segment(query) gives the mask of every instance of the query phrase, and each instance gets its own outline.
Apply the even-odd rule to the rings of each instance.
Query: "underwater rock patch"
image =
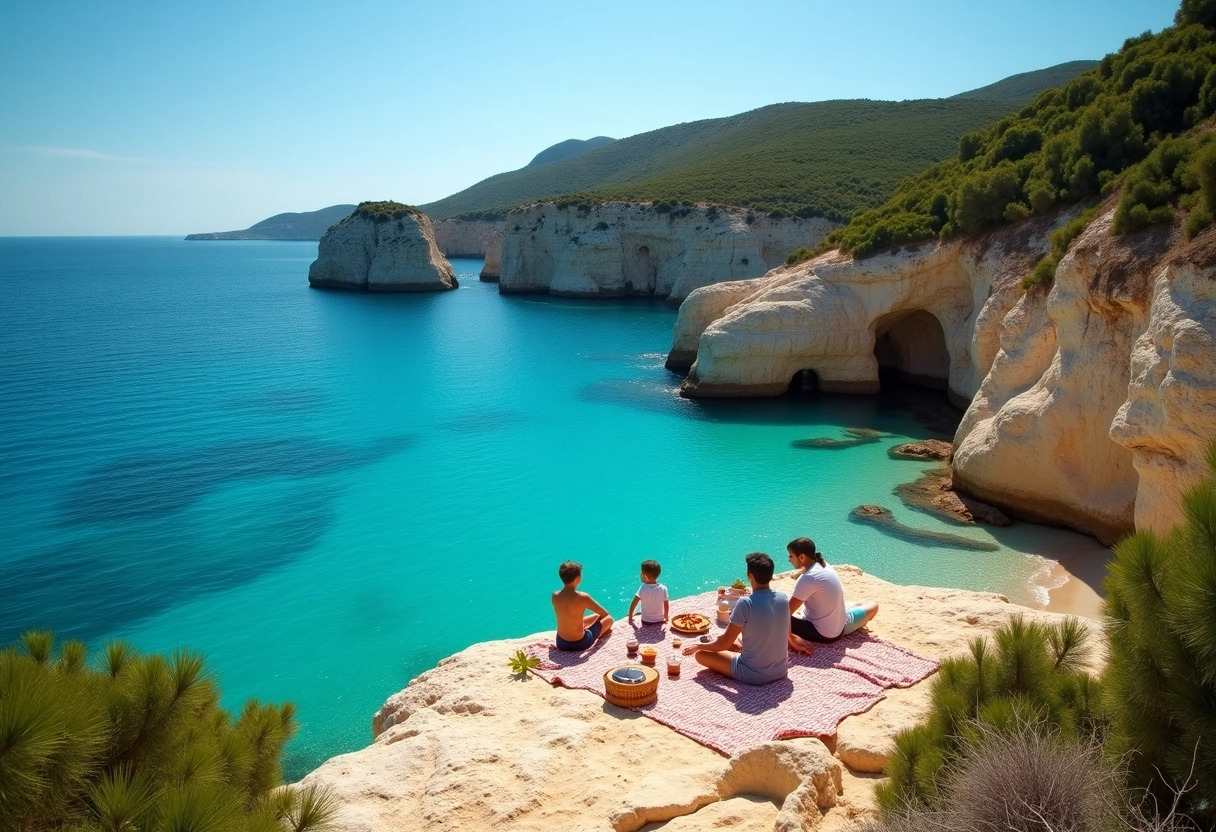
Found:
[[[874,505],[862,505],[851,511],[849,517],[850,522],[866,523],[872,525],[881,532],[899,539],[925,546],[978,551],[996,551],[1000,548],[995,543],[976,540],[958,535],[910,527],[896,520],[889,509]]]

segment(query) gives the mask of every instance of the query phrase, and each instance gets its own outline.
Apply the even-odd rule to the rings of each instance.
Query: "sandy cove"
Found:
[[[865,713],[844,719],[835,738],[766,742],[728,758],[635,712],[617,707],[587,691],[553,687],[535,676],[512,677],[505,662],[518,649],[552,632],[476,644],[444,660],[389,699],[375,717],[376,725],[385,726],[368,748],[331,759],[304,778],[304,783],[324,783],[333,789],[341,802],[335,828],[344,832],[383,830],[585,830],[589,832],[632,832],[636,830],[851,830],[873,813],[873,787],[890,752],[893,735],[927,714],[931,681],[886,692],[886,698]],[[894,585],[849,566],[837,566],[850,598],[877,600],[881,610],[869,629],[872,634],[936,660],[964,653],[971,638],[991,633],[1016,612],[1045,623],[1064,617],[1059,613],[1019,606],[994,593]],[[793,572],[776,576],[773,587],[788,592],[793,586]]]

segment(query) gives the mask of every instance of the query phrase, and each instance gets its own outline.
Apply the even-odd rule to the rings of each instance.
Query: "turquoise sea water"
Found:
[[[995,590],[1030,603],[1041,560],[1024,554],[1068,543],[1070,533],[1022,525],[1000,533],[1000,551],[979,553],[919,545],[846,520],[861,503],[882,503],[907,524],[992,541],[984,529],[958,529],[902,507],[890,492],[924,465],[887,459],[889,445],[934,434],[921,409],[861,396],[708,403],[679,399],[677,377],[662,369],[676,313],[662,304],[504,297],[476,279],[481,261],[454,260],[462,288],[443,294],[373,295],[309,290],[305,279],[316,243],[192,242],[162,238],[40,239],[0,240],[0,644],[35,624],[96,644],[120,636],[149,651],[189,646],[205,652],[232,710],[249,697],[297,703],[302,730],[288,748],[287,774],[298,777],[327,757],[370,741],[370,717],[386,697],[441,658],[476,641],[519,636],[551,628],[557,563],[570,557],[585,564],[584,587],[617,614],[628,608],[642,558],[658,558],[672,594],[690,594],[742,575],[743,554],[765,549],[782,565],[786,540],[811,534],[832,561],[853,563],[891,581]],[[883,430],[884,440],[843,450],[807,450],[790,443],[813,437],[843,438],[848,425]]]

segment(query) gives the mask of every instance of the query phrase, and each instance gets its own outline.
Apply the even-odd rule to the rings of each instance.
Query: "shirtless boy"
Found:
[[[558,568],[559,576],[563,583],[563,588],[553,593],[552,600],[557,622],[556,644],[559,649],[567,651],[581,651],[587,649],[598,639],[606,637],[612,628],[614,621],[607,611],[588,594],[577,590],[582,576],[582,567],[578,562],[566,561]],[[592,610],[590,614],[583,615],[586,610]]]

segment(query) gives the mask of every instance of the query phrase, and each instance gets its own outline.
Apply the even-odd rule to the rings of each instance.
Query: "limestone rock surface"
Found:
[[[375,716],[375,739],[366,749],[330,759],[303,781],[328,785],[336,792],[340,805],[335,828],[341,832],[396,830],[586,830],[590,832],[630,832],[660,822],[668,829],[793,830],[853,830],[872,813],[874,776],[890,755],[893,734],[925,716],[931,679],[904,690],[893,690],[869,712],[844,719],[835,738],[761,742],[729,759],[635,712],[615,707],[590,692],[551,686],[537,677],[511,677],[505,661],[519,647],[553,634],[478,644],[444,660],[389,699]],[[881,609],[870,628],[874,634],[935,659],[965,653],[970,638],[992,632],[1015,611],[1046,622],[1059,616],[1009,604],[1002,596],[965,591],[894,586],[848,566],[837,566],[850,598],[875,600]],[[792,572],[774,581],[785,592],[792,588]]]
[[[1195,486],[1207,473],[1205,461],[1208,446],[1216,437],[1216,269],[1200,267],[1183,257],[1180,262],[1166,263],[1152,276],[1151,303],[1147,326],[1132,346],[1127,397],[1116,413],[1110,428],[1111,439],[1129,451],[1138,479],[1135,508],[1135,526],[1163,533],[1184,521],[1176,496]]]
[[[760,277],[798,247],[816,245],[836,224],[823,219],[769,218],[742,210],[707,206],[677,206],[660,212],[651,204],[610,203],[590,204],[543,203],[518,209],[508,215],[503,239],[499,283],[501,292],[546,292],[558,296],[593,298],[638,296],[663,298],[677,304],[699,287],[736,279]]]
[[[681,390],[688,396],[780,395],[795,385],[813,384],[825,392],[877,392],[880,369],[929,387],[939,386],[966,411],[954,439],[954,489],[1017,517],[1076,528],[1110,546],[1136,527],[1166,531],[1178,522],[1180,495],[1203,479],[1205,449],[1216,433],[1216,231],[1208,231],[1187,244],[1167,225],[1131,235],[1111,235],[1113,205],[1106,206],[1061,260],[1051,290],[1024,291],[1019,283],[1046,249],[1048,232],[1070,215],[1036,219],[971,242],[927,243],[855,261],[834,251],[802,264],[778,268],[759,279],[720,284],[694,291],[680,308],[667,367],[690,372]]]
[[[497,282],[501,276],[502,253],[504,232],[500,230],[493,233],[488,242],[483,267],[478,278],[484,282]]]
[[[357,211],[328,230],[319,243],[317,260],[309,268],[309,284],[317,288],[334,288],[386,292],[436,291],[457,288],[458,284],[450,265],[437,246],[430,220],[421,212],[413,209],[394,218],[380,221],[363,216]]]
[[[487,258],[495,234],[500,236],[505,224],[503,220],[467,220],[451,218],[438,220],[433,223],[436,245],[446,257]]]

